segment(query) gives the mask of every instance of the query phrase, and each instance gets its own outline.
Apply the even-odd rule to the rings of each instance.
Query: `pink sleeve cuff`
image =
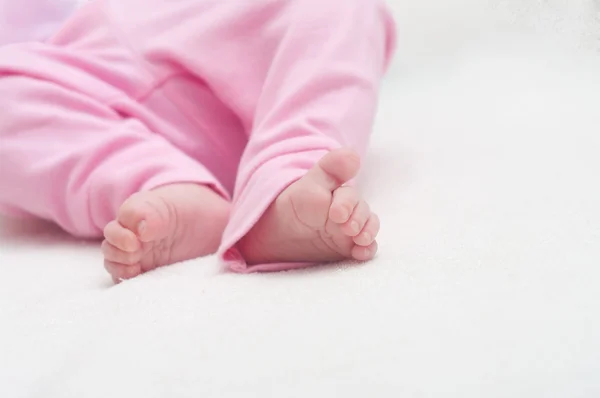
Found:
[[[245,261],[236,247],[237,242],[250,231],[271,204],[279,195],[284,190],[291,184],[299,179],[331,149],[320,149],[306,152],[287,154],[275,158],[261,165],[249,178],[242,191],[237,193],[229,223],[224,233],[222,243],[218,253],[220,259],[229,270],[242,273],[288,270],[310,266],[310,263],[274,263],[260,264],[249,266]]]

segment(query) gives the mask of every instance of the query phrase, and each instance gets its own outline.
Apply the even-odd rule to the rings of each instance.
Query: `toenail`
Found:
[[[138,234],[140,234],[141,235],[144,231],[146,227],[146,221],[144,220],[138,224]]]
[[[351,226],[351,230],[355,233],[361,232],[360,231],[360,227],[357,221],[352,221]]]
[[[348,220],[349,216],[350,218],[350,213],[346,208],[342,208],[341,214],[343,219],[344,220]]]
[[[362,235],[362,239],[366,242],[370,243],[372,240],[372,238],[370,234],[368,233],[363,233]]]

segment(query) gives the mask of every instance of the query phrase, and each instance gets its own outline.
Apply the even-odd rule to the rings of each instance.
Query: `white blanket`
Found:
[[[0,398],[186,397],[461,397],[591,398],[600,396],[600,70],[597,2],[590,0],[535,1],[515,0],[397,0],[392,3],[400,26],[399,55],[383,90],[373,146],[362,177],[364,189],[383,222],[378,259],[365,265],[339,265],[288,273],[241,276],[220,272],[213,257],[168,267],[112,288],[96,244],[74,242],[53,228],[40,224],[4,223],[0,243]]]

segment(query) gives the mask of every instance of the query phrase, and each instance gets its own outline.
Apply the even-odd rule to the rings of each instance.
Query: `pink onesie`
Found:
[[[293,267],[289,264],[265,264],[248,267],[235,246],[283,189],[306,173],[327,151],[348,146],[363,155],[367,147],[377,103],[379,85],[392,56],[395,39],[394,23],[386,7],[378,0],[95,0],[82,7],[48,43],[18,44],[0,47],[0,209],[11,214],[28,215],[52,220],[67,231],[79,237],[101,237],[104,226],[115,217],[119,206],[133,193],[176,182],[207,183],[232,202],[232,213],[219,250],[220,257],[230,269],[240,272],[275,270]]]

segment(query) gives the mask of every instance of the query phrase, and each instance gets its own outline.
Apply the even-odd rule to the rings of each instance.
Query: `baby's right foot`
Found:
[[[117,219],[109,223],[104,230],[105,239],[102,245],[105,267],[116,283],[162,266],[212,254],[217,251],[223,231],[228,220],[230,204],[208,187],[194,184],[172,184],[149,191],[137,193],[125,201],[119,210]]]

